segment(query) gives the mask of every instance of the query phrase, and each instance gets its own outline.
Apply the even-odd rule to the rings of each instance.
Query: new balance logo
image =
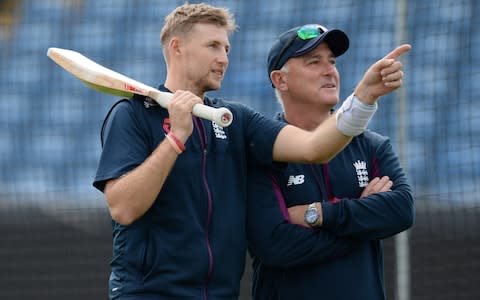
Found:
[[[296,185],[303,184],[305,181],[305,176],[303,175],[295,175],[297,176],[290,175],[288,181],[287,186]]]

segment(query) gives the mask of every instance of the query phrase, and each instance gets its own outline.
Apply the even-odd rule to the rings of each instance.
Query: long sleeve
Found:
[[[401,167],[398,158],[394,152],[387,138],[375,151],[376,155],[372,164],[377,176],[389,176],[393,183],[392,191],[373,194],[367,197],[356,199],[350,199],[344,198],[335,203],[324,203],[322,207],[323,217],[323,223],[322,228],[326,229],[340,237],[352,237],[360,239],[380,239],[389,237],[407,229],[413,225],[414,219],[414,201],[411,188]]]
[[[288,215],[282,193],[273,175],[262,169],[249,168],[247,226],[247,231],[250,249],[263,263],[274,266],[292,266],[315,263],[333,259],[340,257],[351,252],[358,243],[353,239],[337,237],[334,233],[322,229],[316,230],[292,224],[288,220]]]

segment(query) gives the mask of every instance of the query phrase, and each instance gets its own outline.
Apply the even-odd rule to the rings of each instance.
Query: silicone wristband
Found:
[[[168,134],[168,138],[169,136],[175,143],[182,152],[186,149],[184,144],[174,135],[172,131],[171,130]]]
[[[173,139],[169,135],[165,134],[165,136],[169,143],[177,154],[181,154],[183,152],[178,146]]]

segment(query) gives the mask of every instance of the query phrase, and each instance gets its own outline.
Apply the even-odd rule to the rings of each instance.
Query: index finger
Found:
[[[410,44],[402,44],[385,56],[384,58],[391,59],[396,59],[401,55],[409,51],[412,47]]]

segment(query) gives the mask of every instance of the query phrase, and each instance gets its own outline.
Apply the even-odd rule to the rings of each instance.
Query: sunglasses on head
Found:
[[[321,35],[327,31],[327,29],[320,25],[314,24],[309,24],[301,27],[296,31],[296,34],[291,37],[280,51],[278,55],[274,65],[276,67],[273,69],[278,69],[278,64],[283,55],[286,51],[293,43],[296,39],[297,37],[305,41],[305,40],[309,40],[317,37]]]

